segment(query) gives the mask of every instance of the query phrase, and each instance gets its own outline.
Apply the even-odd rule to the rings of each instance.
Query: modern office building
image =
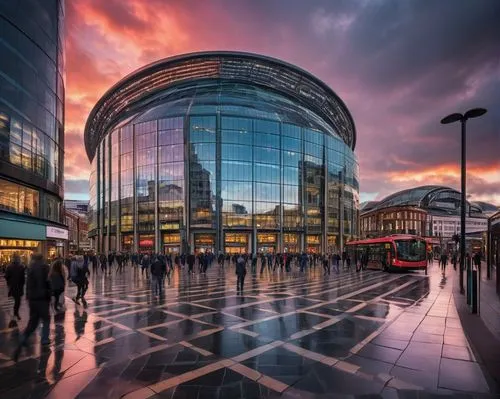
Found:
[[[346,240],[357,236],[358,198],[358,165],[354,152],[356,137],[354,122],[346,106],[328,86],[307,72],[279,60],[254,54],[234,52],[205,52],[188,54],[161,60],[137,70],[117,83],[100,99],[89,116],[85,130],[85,143],[88,156],[92,163],[89,232],[98,251],[122,250],[129,251],[297,252],[301,251],[320,252],[338,250]]]
[[[41,252],[48,256],[63,252],[68,232],[62,221],[64,134],[64,2],[57,0],[19,0],[0,2],[0,223],[0,263],[8,262],[14,252],[18,252],[26,259],[34,251]]]
[[[377,237],[392,234],[415,234],[430,237],[438,237],[445,241],[451,240],[453,236],[460,233],[460,192],[449,187],[437,186],[423,186],[401,191],[388,196],[380,201],[371,201],[361,206],[360,227],[362,237]],[[485,210],[491,209],[491,204],[483,203],[467,202],[466,233],[479,233],[487,230],[488,216]]]

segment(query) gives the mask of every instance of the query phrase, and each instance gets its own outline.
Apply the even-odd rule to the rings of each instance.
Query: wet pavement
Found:
[[[234,267],[222,271],[214,264],[205,275],[188,276],[184,271],[175,271],[171,283],[167,286],[165,299],[152,298],[146,279],[132,269],[113,277],[92,276],[87,297],[89,306],[86,310],[70,301],[77,288],[71,284],[66,291],[66,311],[53,316],[50,347],[41,347],[38,335],[34,335],[17,363],[10,360],[19,336],[18,328],[9,328],[12,303],[6,297],[5,281],[0,280],[0,398],[225,398],[318,398],[353,397],[374,398],[477,397],[492,396],[479,362],[475,359],[462,329],[452,294],[455,275],[452,269],[444,278],[435,266],[431,266],[428,277],[420,273],[389,274],[376,271],[346,272],[323,277],[319,267],[305,273],[247,275],[243,295],[236,295]],[[24,328],[28,318],[27,305],[22,303],[20,328]]]

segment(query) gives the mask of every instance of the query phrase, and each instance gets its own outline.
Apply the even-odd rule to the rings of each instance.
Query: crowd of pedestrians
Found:
[[[14,255],[11,262],[6,268],[5,273],[8,289],[8,296],[13,298],[13,317],[8,327],[13,329],[21,318],[19,312],[22,298],[26,292],[26,299],[29,306],[29,321],[19,340],[19,344],[14,353],[14,360],[17,360],[22,348],[40,323],[42,324],[41,342],[43,346],[49,344],[50,308],[52,303],[55,314],[64,310],[64,294],[70,281],[76,288],[76,295],[71,298],[77,306],[82,306],[84,310],[88,307],[85,297],[91,274],[96,277],[109,278],[113,273],[120,274],[130,267],[136,277],[140,275],[150,285],[152,296],[156,298],[164,297],[164,287],[166,282],[170,283],[172,271],[176,269],[190,276],[196,274],[205,275],[210,267],[218,266],[220,270],[234,266],[237,284],[237,294],[243,294],[245,280],[248,270],[254,275],[259,274],[291,273],[295,269],[299,274],[322,266],[324,276],[330,276],[332,268],[335,273],[340,273],[341,268],[350,271],[352,263],[356,266],[356,271],[367,268],[368,258],[362,255],[353,261],[347,252],[322,255],[318,254],[296,253],[225,254],[221,253],[217,256],[208,251],[195,254],[115,253],[103,254],[87,253],[46,261],[41,254],[34,254],[28,266],[24,264],[18,255]],[[448,253],[442,253],[438,262],[444,274],[449,257]],[[472,259],[476,267],[480,268],[482,253],[475,253]],[[450,253],[451,261],[454,267],[460,263],[456,253]]]

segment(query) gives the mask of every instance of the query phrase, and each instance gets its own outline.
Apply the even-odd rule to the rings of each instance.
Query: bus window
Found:
[[[397,240],[395,241],[397,256],[398,260],[403,261],[421,261],[426,260],[426,245],[424,241],[414,240]]]

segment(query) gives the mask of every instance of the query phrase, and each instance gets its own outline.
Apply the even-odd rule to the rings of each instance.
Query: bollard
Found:
[[[472,314],[477,314],[478,312],[478,271],[476,270],[471,270],[471,307],[470,305]]]

